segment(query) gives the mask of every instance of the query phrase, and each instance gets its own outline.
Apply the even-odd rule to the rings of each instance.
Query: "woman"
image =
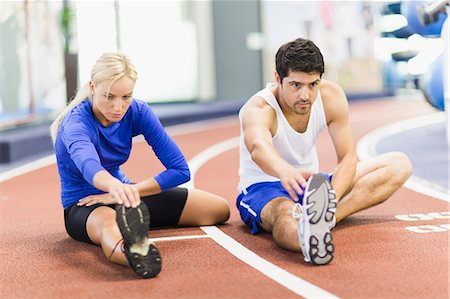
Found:
[[[104,253],[111,262],[124,265],[130,265],[137,274],[144,278],[155,277],[161,271],[161,257],[156,247],[147,237],[148,229],[153,227],[211,225],[225,222],[229,217],[229,205],[223,198],[201,190],[189,190],[177,186],[189,180],[190,175],[187,163],[179,148],[163,128],[156,115],[147,104],[132,97],[134,87],[137,77],[136,70],[128,57],[120,53],[106,53],[100,57],[92,68],[90,81],[79,91],[74,99],[56,119],[51,126],[51,135],[54,143],[61,184],[61,196],[67,233],[75,240],[100,245]],[[142,134],[166,169],[162,172],[134,184],[121,172],[120,167],[128,158],[132,147],[132,137]]]

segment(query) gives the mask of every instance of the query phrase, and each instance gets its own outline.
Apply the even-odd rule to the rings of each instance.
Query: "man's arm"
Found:
[[[329,133],[334,145],[337,157],[337,164],[333,172],[332,185],[336,192],[337,200],[340,200],[351,187],[355,175],[357,162],[348,115],[348,103],[344,92],[340,86],[334,83],[324,80],[321,90],[321,94],[323,99],[327,120]]]
[[[248,105],[243,112],[242,119],[242,124],[245,144],[252,158],[255,162],[263,171],[272,176],[279,178],[282,185],[293,199],[298,201],[297,193],[302,195],[303,191],[299,186],[306,187],[306,181],[312,173],[310,171],[302,169],[296,169],[282,158],[273,145],[272,136],[277,129],[276,114],[272,107],[267,104],[262,98],[254,98]]]

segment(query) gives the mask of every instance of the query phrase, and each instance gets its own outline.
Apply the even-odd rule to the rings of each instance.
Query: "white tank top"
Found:
[[[326,125],[326,118],[321,97],[319,92],[316,99],[311,108],[311,112],[306,131],[302,133],[297,132],[291,127],[283,113],[275,97],[270,89],[274,87],[275,83],[268,83],[265,89],[261,90],[252,97],[261,97],[275,110],[277,119],[277,131],[272,138],[274,147],[287,162],[297,168],[303,168],[311,170],[315,172],[319,171],[319,163],[315,144],[318,136],[321,131]],[[240,166],[239,171],[240,181],[238,187],[239,192],[253,184],[261,182],[279,181],[279,178],[270,175],[266,173],[253,161],[249,152],[244,142],[242,127],[242,118],[243,112],[248,104],[249,100],[239,111],[239,118],[241,126],[240,143]]]

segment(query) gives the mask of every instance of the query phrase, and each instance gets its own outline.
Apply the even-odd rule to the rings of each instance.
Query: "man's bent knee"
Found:
[[[262,213],[266,210],[271,214],[277,215],[281,215],[285,213],[286,210],[291,210],[294,204],[294,202],[290,199],[286,197],[278,197],[273,199],[263,208]]]
[[[290,213],[294,204],[292,200],[286,197],[278,197],[273,199],[269,202],[264,207],[261,212],[261,216],[262,226],[266,231],[271,232],[274,224],[277,218],[285,214]]]
[[[392,152],[391,155],[391,165],[393,168],[393,179],[400,185],[401,185],[411,176],[413,169],[412,163],[407,155],[401,152]]]

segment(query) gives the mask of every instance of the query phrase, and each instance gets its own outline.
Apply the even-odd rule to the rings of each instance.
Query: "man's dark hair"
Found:
[[[319,48],[310,40],[299,38],[281,46],[277,52],[275,57],[276,61],[276,70],[280,77],[280,83],[287,76],[289,71],[298,71],[311,74],[314,73],[319,73],[321,77],[324,72],[324,62],[322,54]]]

